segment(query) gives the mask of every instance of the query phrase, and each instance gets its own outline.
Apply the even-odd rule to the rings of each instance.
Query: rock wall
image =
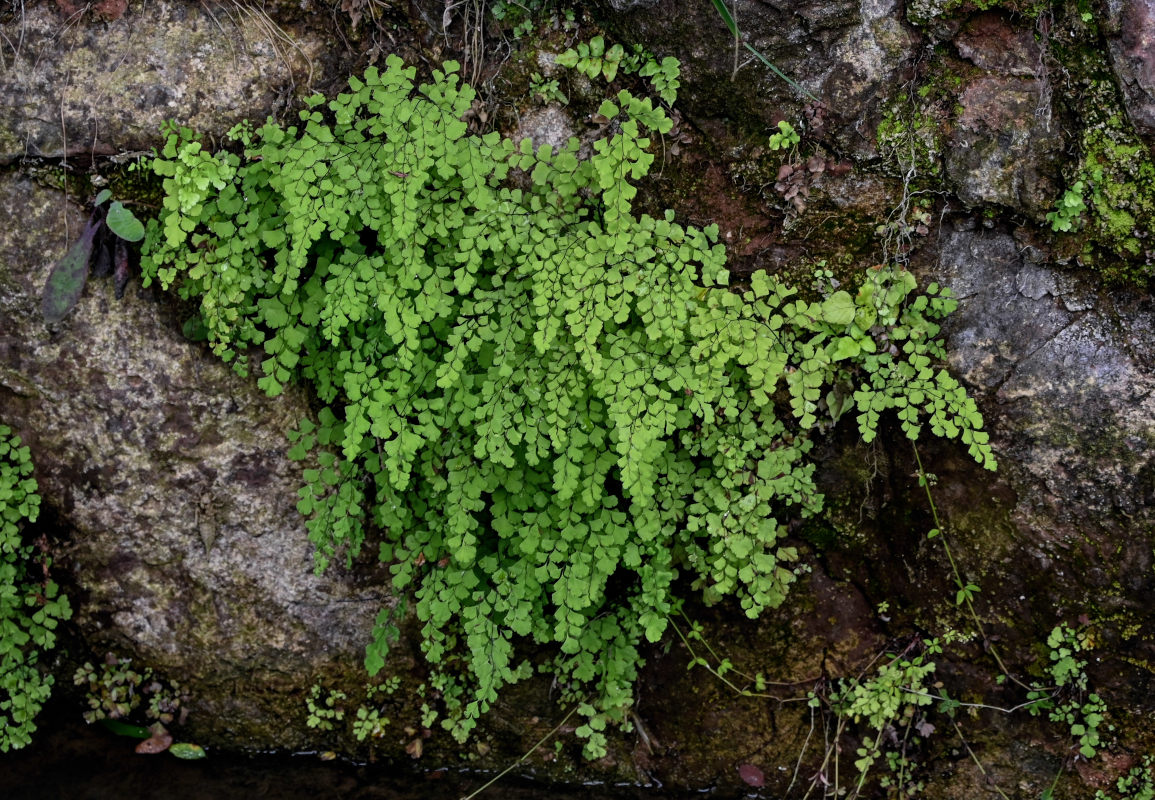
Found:
[[[282,690],[300,691],[299,681],[358,658],[383,597],[379,588],[360,588],[335,573],[313,576],[311,548],[295,506],[302,466],[285,459],[285,431],[309,413],[305,398],[297,392],[270,402],[254,386],[181,335],[179,309],[153,294],[132,291],[118,303],[109,280],[92,280],[79,306],[60,325],[46,326],[40,315],[40,296],[53,262],[84,221],[69,199],[12,173],[0,177],[0,217],[6,221],[0,240],[0,409],[36,453],[37,477],[48,508],[69,537],[58,558],[72,570],[77,625],[94,651],[130,656],[195,689],[204,727],[225,727],[241,746],[299,746],[303,739],[277,723],[274,696]]]
[[[1106,131],[1134,164],[1146,163],[1155,123],[1148,56],[1149,2],[1113,0],[1086,12],[1074,1],[1031,13],[1027,3],[947,0],[730,3],[747,40],[822,102],[808,100],[739,50],[710,2],[611,2],[584,16],[572,36],[559,20],[520,40],[488,43],[516,54],[484,66],[496,123],[540,138],[583,128],[582,93],[594,98],[604,87],[570,85],[571,106],[535,107],[524,87],[567,41],[600,31],[683,61],[679,127],[662,174],[642,190],[692,220],[718,221],[738,275],[760,268],[806,272],[820,258],[846,275],[887,257],[954,288],[960,304],[947,326],[949,367],[980,400],[1001,466],[997,477],[979,473],[953,445],[926,443],[923,450],[960,570],[979,585],[985,634],[943,655],[939,674],[971,699],[1012,705],[1023,698],[994,684],[988,649],[994,644],[1023,678],[1043,674],[1046,634],[1060,621],[1084,626],[1096,643],[1089,677],[1110,708],[1117,738],[1096,761],[1074,760],[1068,735],[1029,717],[990,715],[963,725],[992,778],[1016,797],[1038,797],[1060,768],[1088,794],[1126,770],[1155,738],[1149,722],[1155,643],[1155,310],[1144,280],[1145,218],[1122,238],[1096,238],[1093,224],[1057,235],[1047,218],[1063,190],[1090,173],[1084,156],[1097,118],[1078,116],[1093,95],[1119,104]],[[115,157],[156,145],[159,122],[170,117],[219,137],[238,119],[284,110],[307,83],[322,86],[393,49],[428,63],[459,54],[460,22],[434,2],[390,5],[359,24],[320,6],[173,3],[132,3],[117,19],[65,18],[53,3],[33,4],[5,21],[0,130],[0,286],[0,416],[31,445],[46,505],[64,533],[58,560],[68,569],[81,637],[96,653],[113,648],[184,681],[195,692],[192,723],[204,741],[242,747],[328,746],[333,740],[304,728],[301,700],[311,682],[352,688],[360,649],[383,598],[382,576],[365,565],[316,577],[295,500],[301,468],[286,459],[283,432],[309,411],[301,393],[271,401],[180,333],[185,313],[173,299],[133,288],[122,303],[98,280],[64,323],[47,327],[38,316],[39,294],[49,270],[83,223],[78,196],[57,191],[63,158],[84,166],[70,180],[123,180]],[[768,693],[785,700],[865,668],[885,648],[972,624],[954,605],[952,579],[914,481],[910,449],[898,438],[871,449],[837,435],[824,447],[822,480],[833,502],[826,520],[796,530],[811,573],[777,615],[748,623],[729,607],[693,610],[740,668],[791,684]],[[814,718],[805,704],[737,696],[700,670],[686,672],[687,653],[676,644],[654,650],[640,685],[635,734],[617,739],[611,758],[595,765],[535,755],[538,770],[693,787],[740,785],[738,765],[757,765],[776,792],[785,792]],[[552,726],[548,679],[512,690],[466,754],[476,766],[507,764]],[[422,677],[405,646],[395,729],[378,745],[382,753],[425,752],[424,765],[458,763],[464,752],[440,733],[424,740],[415,687]],[[987,778],[943,731],[925,747],[927,797],[976,797]],[[802,159],[783,175],[784,156],[765,147],[766,134],[783,118],[803,131]],[[1088,188],[1088,220],[1105,213]],[[1121,273],[1141,275],[1140,284],[1103,281]],[[811,750],[810,774],[821,774],[821,750]]]

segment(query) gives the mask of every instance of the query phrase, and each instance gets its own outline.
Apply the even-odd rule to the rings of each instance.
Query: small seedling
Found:
[[[532,95],[540,98],[543,103],[547,103],[555,101],[567,106],[569,101],[565,94],[559,89],[559,81],[556,79],[548,80],[538,73],[534,73],[530,78],[530,91]]]
[[[769,141],[769,145],[770,149],[775,151],[791,149],[799,144],[800,140],[800,136],[794,128],[789,122],[782,120],[777,123],[778,132],[771,135]]]
[[[1047,221],[1051,223],[1052,229],[1057,232],[1068,232],[1072,230],[1075,223],[1086,209],[1086,205],[1083,198],[1084,190],[1084,181],[1077,181],[1060,197],[1055,211],[1049,212],[1046,216]]]

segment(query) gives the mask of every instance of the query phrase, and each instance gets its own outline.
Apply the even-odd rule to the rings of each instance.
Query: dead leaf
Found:
[[[149,738],[142,741],[135,747],[135,752],[139,754],[155,754],[163,752],[169,748],[173,742],[173,738],[160,723],[156,723],[148,728],[152,732]]]
[[[752,787],[759,788],[765,786],[765,777],[763,771],[759,768],[751,764],[743,764],[738,768],[739,774],[743,781]]]
[[[417,738],[412,740],[406,748],[406,752],[414,759],[418,759],[421,758],[423,751],[423,742],[421,738]]]

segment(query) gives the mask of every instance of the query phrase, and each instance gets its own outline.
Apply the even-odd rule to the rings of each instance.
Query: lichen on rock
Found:
[[[261,118],[272,111],[283,88],[322,79],[319,65],[324,41],[310,36],[288,38],[265,13],[243,4],[222,5],[138,2],[117,18],[98,24],[82,16],[67,21],[51,3],[22,4],[20,12],[0,23],[7,63],[0,72],[0,165],[20,158],[106,155],[151,148],[161,123],[174,117],[205,130],[225,130],[243,118]]]

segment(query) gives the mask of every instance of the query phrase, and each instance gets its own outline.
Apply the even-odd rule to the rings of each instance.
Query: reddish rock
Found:
[[[965,26],[955,40],[959,54],[979,67],[990,71],[1019,76],[1032,76],[1038,73],[1042,54],[1041,49],[1031,30],[1014,28],[1007,20],[996,14],[979,14]]]
[[[1034,80],[1012,77],[983,77],[974,81],[963,90],[959,97],[960,110],[950,137],[946,163],[947,171],[961,199],[969,206],[992,203],[1023,210],[1039,218],[1051,208],[1057,188],[1057,161],[1061,145],[1056,126],[1050,124],[1049,104]]]
[[[1128,112],[1132,120],[1140,131],[1149,135],[1155,134],[1155,0],[1125,0],[1118,12],[1111,14],[1107,22],[1107,29],[1117,34],[1108,41],[1114,68],[1124,92]]]

